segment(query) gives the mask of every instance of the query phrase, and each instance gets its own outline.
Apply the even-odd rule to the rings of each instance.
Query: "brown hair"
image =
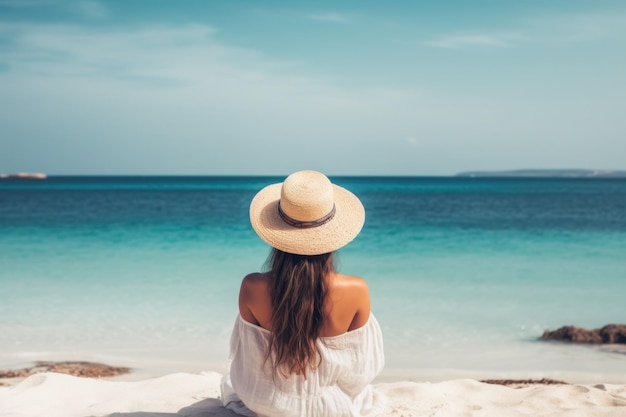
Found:
[[[275,377],[278,370],[284,376],[295,373],[306,376],[307,370],[316,368],[319,364],[319,357],[316,344],[325,316],[324,306],[327,293],[326,276],[335,269],[332,253],[308,256],[287,253],[274,248],[269,256],[266,264],[270,269],[271,282],[270,288],[272,312],[271,321],[271,337],[266,359],[271,359]]]

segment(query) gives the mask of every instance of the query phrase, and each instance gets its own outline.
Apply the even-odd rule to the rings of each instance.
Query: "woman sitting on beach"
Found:
[[[248,274],[243,280],[239,296],[239,312],[231,338],[230,353],[231,359],[230,372],[222,382],[222,401],[227,408],[245,416],[375,416],[382,410],[386,399],[369,384],[383,368],[384,360],[381,329],[370,311],[370,299],[367,284],[361,278],[336,273],[333,262],[333,252],[353,240],[363,227],[365,214],[362,204],[356,196],[344,188],[332,184],[323,174],[313,171],[301,171],[288,176],[284,183],[267,186],[256,195],[250,206],[250,219],[255,232],[273,247],[268,263],[269,272]]]

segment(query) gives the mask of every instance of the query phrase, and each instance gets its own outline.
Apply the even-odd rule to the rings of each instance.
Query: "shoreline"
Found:
[[[121,381],[138,381],[158,378],[177,373],[198,374],[209,372],[224,374],[228,372],[228,363],[205,363],[159,360],[153,359],[141,360],[116,358],[100,355],[75,356],[61,355],[44,356],[39,360],[22,360],[18,362],[0,364],[0,386],[14,386],[31,375],[44,372],[63,373],[75,376]],[[555,380],[570,385],[586,385],[605,384],[626,385],[626,375],[620,372],[610,373],[563,370],[498,370],[429,368],[417,369],[395,368],[385,367],[381,373],[374,379],[373,383],[397,383],[401,382],[438,383],[454,380],[466,380],[486,381],[490,380],[511,381],[527,381]],[[7,377],[10,373],[21,374],[14,377]]]
[[[404,362],[406,358],[390,352],[387,356],[385,367],[374,382],[397,382],[401,381],[436,382],[458,379],[488,380],[493,379],[538,379],[549,378],[575,384],[596,384],[601,383],[626,384],[626,345],[576,345],[551,341],[545,341],[541,349],[528,352],[494,350],[480,354],[453,356],[452,352],[432,352],[431,363],[416,367],[414,362]],[[80,361],[106,364],[112,366],[129,368],[130,372],[119,379],[136,380],[158,377],[181,372],[195,374],[211,371],[223,374],[228,371],[227,354],[219,355],[208,353],[202,357],[198,355],[185,355],[178,351],[166,352],[153,352],[141,350],[121,352],[109,351],[55,351],[6,352],[0,355],[0,371],[30,367],[41,361],[54,362]],[[527,361],[530,354],[541,359],[534,362]],[[569,364],[565,359],[570,358]]]

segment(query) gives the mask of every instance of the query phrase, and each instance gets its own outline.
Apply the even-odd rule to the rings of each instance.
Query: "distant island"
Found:
[[[30,173],[20,172],[22,173],[8,174],[0,174],[0,179],[46,179],[48,175],[41,173]]]
[[[565,169],[522,169],[520,170],[494,171],[474,171],[462,172],[455,175],[458,177],[509,177],[532,178],[620,178],[626,178],[626,171],[610,170]]]

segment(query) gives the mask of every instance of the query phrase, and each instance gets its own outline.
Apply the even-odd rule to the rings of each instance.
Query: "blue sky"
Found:
[[[30,171],[63,174],[287,174],[298,169],[317,169],[332,175],[449,175],[460,171],[529,168],[626,169],[626,1],[346,1],[342,2],[113,0],[109,1],[0,0],[0,172]]]

